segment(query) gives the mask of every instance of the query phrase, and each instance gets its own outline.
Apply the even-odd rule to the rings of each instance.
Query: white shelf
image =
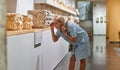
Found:
[[[49,5],[50,5],[64,11],[69,13],[72,14],[76,14],[76,12],[72,10],[68,9],[68,8],[58,4],[52,0],[35,0],[35,3],[43,3]]]

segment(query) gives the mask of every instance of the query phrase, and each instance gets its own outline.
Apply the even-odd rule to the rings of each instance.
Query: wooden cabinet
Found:
[[[64,39],[60,38],[57,42],[53,42],[52,37],[50,31],[51,30],[46,30],[48,31],[42,31],[42,42],[41,46],[42,52],[42,70],[53,70],[57,65],[65,56],[68,52],[68,44]]]
[[[7,37],[7,58],[8,66],[8,70],[53,70],[63,58],[67,55],[68,51],[68,44],[64,39],[60,38],[57,42],[53,42],[50,30],[42,30],[44,31],[30,33],[18,35],[10,36]],[[41,46],[37,46],[39,45],[39,42],[41,42]],[[38,47],[35,47],[36,46]]]
[[[30,33],[26,34],[12,36],[8,36],[7,39],[7,56],[8,70],[35,70],[36,64],[35,66],[36,62],[35,64],[37,58],[35,53],[34,46],[34,33]]]

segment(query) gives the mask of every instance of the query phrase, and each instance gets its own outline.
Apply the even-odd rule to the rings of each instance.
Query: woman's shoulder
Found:
[[[75,26],[76,25],[73,21],[69,21],[68,20],[67,25],[71,27],[71,26]]]

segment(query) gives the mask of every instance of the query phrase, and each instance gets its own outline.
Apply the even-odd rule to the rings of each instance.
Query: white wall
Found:
[[[28,9],[29,10],[33,10],[34,8],[34,0],[17,0],[17,4],[16,13],[27,14]]]
[[[93,6],[93,33],[96,34],[106,34],[106,22],[105,24],[103,20],[103,23],[99,22],[100,23],[96,23],[96,18],[99,17],[99,19],[102,15],[103,19],[104,20],[105,20],[104,16],[106,16],[106,4],[102,2],[100,3],[94,3]],[[95,5],[96,5],[96,6],[95,7]]]
[[[63,1],[67,4],[73,7],[75,7],[75,0],[61,0]]]
[[[11,0],[13,1],[9,0],[6,0],[7,13],[15,13],[16,12],[16,8],[17,0]]]
[[[66,4],[71,5],[69,6],[75,7],[75,0],[59,0],[57,1],[62,1]],[[52,2],[51,1],[53,0],[35,0],[35,3],[46,3],[48,1]]]
[[[11,0],[13,1],[10,0],[6,0],[7,9],[7,13],[14,13],[27,14],[28,9],[29,10],[33,10],[34,8],[34,0]]]

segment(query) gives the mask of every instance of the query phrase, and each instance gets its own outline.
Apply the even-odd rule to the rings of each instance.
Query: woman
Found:
[[[53,41],[56,42],[59,38],[60,36],[64,38],[67,42],[69,42],[72,47],[72,50],[71,51],[73,54],[70,60],[69,69],[70,70],[74,70],[75,65],[75,61],[80,61],[80,70],[85,70],[86,63],[86,59],[90,54],[89,39],[87,34],[86,31],[85,31],[78,25],[73,22],[67,21],[66,23],[65,20],[62,16],[55,16],[52,20],[50,25]],[[54,31],[54,30],[54,26],[57,30],[56,34]]]

